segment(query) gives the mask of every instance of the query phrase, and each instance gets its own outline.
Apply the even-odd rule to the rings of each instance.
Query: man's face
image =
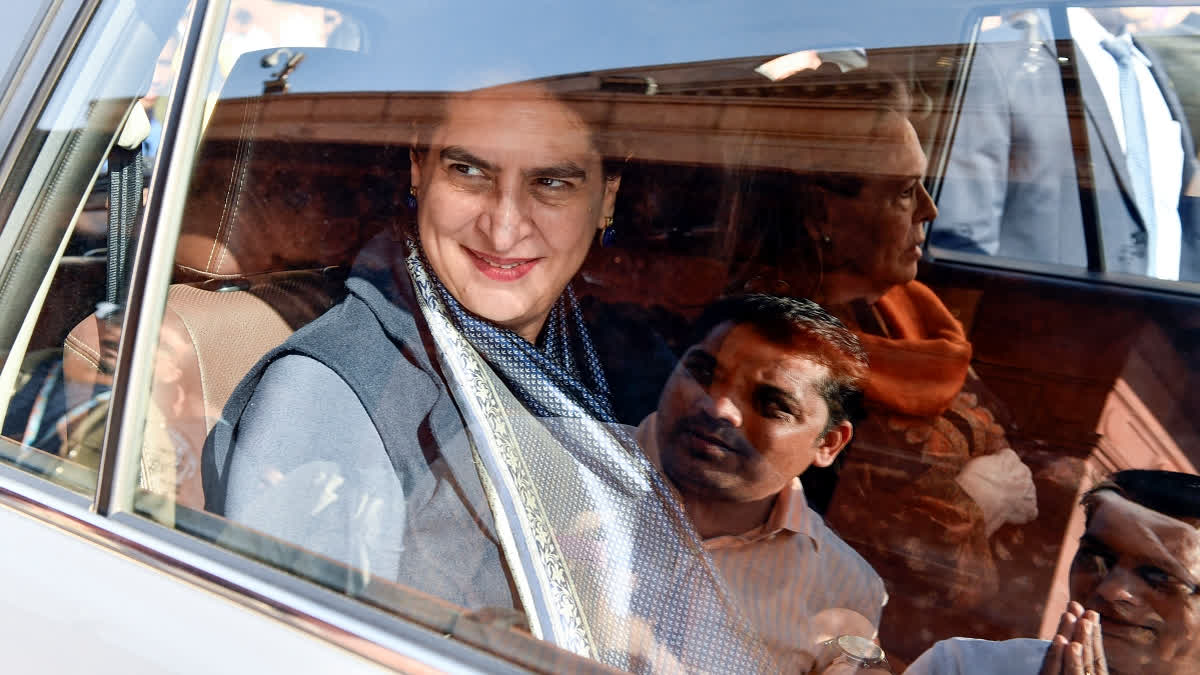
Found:
[[[1138,505],[1110,490],[1097,494],[1098,501],[1071,568],[1070,585],[1072,598],[1100,615],[1103,641],[1109,666],[1113,673],[1179,674],[1200,672],[1200,597],[1196,593],[1200,569],[1200,534],[1194,526]]]
[[[688,349],[668,381],[659,402],[657,439],[663,471],[684,495],[726,501],[750,502],[775,495],[811,464],[828,465],[849,438],[849,422],[844,422],[831,434],[822,434],[830,412],[818,389],[829,375],[828,368],[809,359],[806,353],[770,342],[750,327],[725,323],[714,328],[702,342]]]

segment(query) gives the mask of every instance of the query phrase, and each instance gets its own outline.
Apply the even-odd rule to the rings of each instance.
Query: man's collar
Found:
[[[798,477],[792,479],[790,483],[780,492],[773,509],[763,529],[763,534],[767,536],[783,531],[806,535],[813,541],[814,547],[818,546],[818,540],[815,534],[814,520],[817,516],[808,506],[801,481]]]
[[[1095,17],[1086,9],[1078,7],[1073,7],[1067,9],[1072,39],[1079,43],[1084,44],[1099,45],[1105,40],[1112,38],[1132,41],[1132,35],[1125,31],[1119,36],[1115,36],[1097,21]],[[1134,48],[1132,53],[1137,61],[1148,67],[1150,66],[1150,61],[1137,47],[1136,42],[1133,42]]]

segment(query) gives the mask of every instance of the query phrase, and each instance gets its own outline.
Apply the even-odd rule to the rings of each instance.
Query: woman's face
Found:
[[[936,218],[937,210],[921,179],[926,169],[926,160],[915,131],[910,123],[900,115],[892,113],[881,121],[877,130],[878,161],[868,174],[858,195],[852,197],[826,192],[826,219],[815,236],[828,235],[826,271],[824,290],[831,300],[876,299],[893,286],[909,282],[915,278],[925,236],[924,223]]]
[[[412,182],[418,197],[418,230],[426,256],[441,281],[468,311],[535,341],[553,304],[582,264],[595,232],[612,213],[620,179],[605,179],[600,156],[581,117],[536,87],[513,87],[504,96],[494,92],[457,98],[448,103],[444,121],[433,133],[427,153],[412,158]]]

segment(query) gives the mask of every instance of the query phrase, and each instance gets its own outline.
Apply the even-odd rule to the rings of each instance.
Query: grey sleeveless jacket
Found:
[[[351,277],[346,298],[264,357],[238,385],[204,447],[202,471],[207,510],[378,577],[383,577],[471,609],[514,606],[514,594],[495,537],[493,522],[457,409],[431,355],[435,353],[409,284],[388,274],[383,278]]]

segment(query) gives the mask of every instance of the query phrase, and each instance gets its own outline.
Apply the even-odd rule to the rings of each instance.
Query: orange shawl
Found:
[[[964,385],[971,357],[972,350],[961,324],[953,317],[949,310],[928,287],[916,280],[893,288],[881,297],[874,306],[889,335],[885,336],[857,333],[870,358],[870,373],[864,390],[867,399],[900,413],[916,416],[935,416],[944,412]]]

